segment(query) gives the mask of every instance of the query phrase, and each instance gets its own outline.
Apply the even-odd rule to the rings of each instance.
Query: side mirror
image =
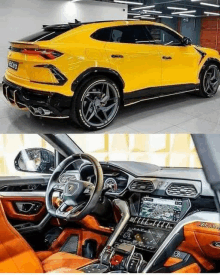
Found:
[[[187,37],[183,37],[182,43],[184,46],[191,45],[192,45],[192,40],[191,39]]]
[[[54,154],[48,150],[41,148],[33,148],[29,149],[25,149],[19,152],[16,158],[15,159],[14,163],[16,170],[26,172],[32,172],[39,173],[52,174],[52,173],[54,169],[54,158],[55,160]]]

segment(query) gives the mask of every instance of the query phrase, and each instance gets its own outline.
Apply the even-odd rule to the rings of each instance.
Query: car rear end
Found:
[[[77,22],[76,24],[69,24],[48,26],[44,26],[42,31],[24,38],[21,41],[11,42],[8,55],[8,65],[3,82],[3,92],[6,99],[13,105],[21,109],[25,110],[29,109],[34,115],[61,118],[68,117],[68,108],[70,108],[72,94],[70,81],[68,81],[68,75],[69,67],[71,67],[71,54],[68,53],[62,43],[53,43],[60,37],[61,37],[70,31],[80,26]]]

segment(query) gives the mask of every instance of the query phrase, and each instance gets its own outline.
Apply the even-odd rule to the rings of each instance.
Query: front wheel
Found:
[[[104,128],[112,122],[116,116],[118,112],[120,104],[120,93],[118,88],[116,84],[110,79],[106,77],[97,77],[87,81],[87,82],[80,86],[78,90],[75,93],[71,114],[71,118],[76,122],[83,128],[90,131],[94,130],[98,130]]]
[[[215,64],[211,64],[205,68],[201,75],[200,82],[200,86],[199,95],[203,97],[209,98],[214,96],[217,92],[220,84],[220,72],[219,68]]]

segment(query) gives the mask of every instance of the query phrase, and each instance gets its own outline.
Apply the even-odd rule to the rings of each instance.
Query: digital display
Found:
[[[133,243],[138,246],[140,247],[149,246],[156,249],[158,248],[166,236],[165,232],[164,232],[160,230],[150,229],[148,229],[144,231],[146,232],[141,232],[135,231],[133,232],[134,236],[134,240]]]
[[[153,198],[147,197],[143,197],[141,203],[140,211],[139,216],[146,218],[150,218],[157,219],[164,221],[170,221],[170,222],[174,221],[174,222],[179,220],[181,211],[182,209],[182,201],[178,201],[172,200]]]

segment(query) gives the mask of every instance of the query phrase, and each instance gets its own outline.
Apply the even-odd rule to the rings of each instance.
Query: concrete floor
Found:
[[[209,99],[201,98],[191,94],[184,94],[163,98],[142,102],[128,107],[122,108],[112,124],[106,128],[95,133],[109,132],[110,133],[220,133],[220,88],[219,91],[214,98]],[[81,133],[86,132],[68,120],[58,120],[33,117],[30,113],[12,108],[5,99],[2,93],[2,89],[0,86],[0,133]]]

